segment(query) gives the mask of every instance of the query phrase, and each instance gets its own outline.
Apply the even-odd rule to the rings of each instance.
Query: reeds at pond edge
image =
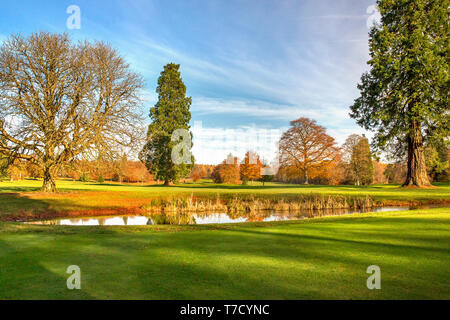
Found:
[[[362,197],[335,195],[325,195],[309,194],[303,195],[270,197],[249,195],[236,195],[221,197],[218,193],[215,197],[207,196],[191,196],[183,196],[164,198],[157,198],[153,199],[146,205],[141,208],[148,213],[172,213],[207,212],[218,212],[231,213],[244,212],[248,213],[266,210],[271,210],[281,212],[294,212],[302,210],[315,211],[313,210],[338,209],[367,210],[380,205],[367,195]]]

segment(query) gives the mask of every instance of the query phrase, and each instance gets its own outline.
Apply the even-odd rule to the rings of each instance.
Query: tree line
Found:
[[[124,155],[120,160],[114,161],[104,160],[100,159],[96,160],[78,160],[74,161],[69,165],[61,167],[55,174],[55,178],[77,181],[88,182],[95,182],[102,183],[107,182],[130,183],[151,183],[156,182],[143,163],[135,160],[129,160]],[[27,179],[43,179],[42,171],[36,165],[26,161],[21,160],[17,160],[0,171],[0,179],[15,181]]]
[[[248,151],[242,161],[230,154],[223,162],[215,167],[211,175],[207,176],[217,183],[246,184],[250,181],[275,181],[289,183],[341,185],[369,185],[375,183],[403,183],[407,177],[407,162],[382,163],[377,154],[372,151],[368,138],[363,135],[352,134],[348,137],[343,145],[339,147],[334,139],[326,133],[326,129],[313,120],[305,117],[291,122],[291,128],[282,135],[279,145],[280,165],[275,175],[264,175],[264,168],[268,167],[255,152]],[[426,171],[430,181],[449,181],[450,172],[448,159],[450,152],[449,148],[439,148],[429,143],[425,148],[428,155],[426,165]]]

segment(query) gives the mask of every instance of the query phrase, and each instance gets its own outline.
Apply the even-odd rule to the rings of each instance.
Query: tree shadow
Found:
[[[69,261],[62,265],[67,265],[67,267],[61,269],[59,275],[47,269],[42,262],[48,257],[48,252],[31,243],[26,243],[28,240],[20,238],[20,245],[11,246],[8,242],[0,240],[0,252],[3,256],[0,260],[0,268],[1,272],[0,283],[0,300],[4,300],[16,299],[20,300],[37,299],[66,299],[94,299],[84,290],[68,290],[66,280],[70,275],[66,277],[62,276],[66,272],[66,268],[73,263]],[[83,287],[83,276],[82,279],[82,289]]]
[[[269,237],[280,237],[295,238],[305,240],[309,240],[329,242],[336,242],[341,243],[352,244],[377,248],[383,247],[389,249],[398,250],[396,249],[405,250],[409,250],[429,252],[436,252],[445,254],[449,253],[447,249],[426,246],[428,247],[423,247],[411,245],[399,244],[388,243],[384,241],[370,241],[358,239],[358,240],[345,239],[334,237],[330,237],[309,235],[303,234],[299,235],[290,233],[279,233],[275,232],[265,233],[260,232],[249,229],[236,229],[232,231],[260,235],[264,234]],[[375,232],[371,234],[375,237],[378,235]],[[403,239],[408,239],[408,237],[403,237]],[[366,233],[367,236],[371,233]]]

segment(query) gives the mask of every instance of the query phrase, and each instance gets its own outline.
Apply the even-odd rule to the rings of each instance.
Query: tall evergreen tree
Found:
[[[360,139],[353,148],[351,157],[350,166],[355,185],[368,185],[372,183],[373,179],[373,173],[374,169],[372,161],[372,157],[368,140],[366,137],[361,137]]]
[[[424,153],[424,142],[432,138],[449,136],[450,120],[448,91],[449,85],[449,29],[448,18],[450,11],[450,0],[378,0],[377,4],[381,15],[381,23],[371,28],[369,44],[371,58],[368,63],[372,70],[363,74],[359,86],[361,95],[351,107],[351,115],[363,127],[375,131],[374,146],[384,151],[391,142],[398,141],[404,145],[407,152],[407,175],[404,186],[426,186],[430,184],[427,174]]]
[[[190,152],[192,145],[192,133],[188,130],[190,129],[189,122],[191,118],[190,107],[192,101],[191,97],[186,97],[186,87],[181,77],[179,70],[180,65],[172,63],[165,65],[158,80],[158,85],[156,91],[158,94],[158,101],[155,106],[150,109],[150,118],[153,120],[148,129],[147,142],[140,155],[140,159],[145,163],[148,169],[154,177],[159,180],[163,180],[165,185],[177,181],[182,177],[188,175],[193,166],[194,159]],[[183,129],[189,132],[188,137],[173,136],[174,132],[179,129]],[[183,161],[177,164],[173,157],[174,152],[179,154],[184,160],[187,154],[189,161]],[[175,149],[179,146],[183,148]]]

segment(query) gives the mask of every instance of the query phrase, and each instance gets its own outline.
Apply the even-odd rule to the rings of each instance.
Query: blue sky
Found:
[[[182,77],[193,100],[191,111],[194,128],[194,153],[199,163],[219,163],[229,151],[241,156],[251,147],[268,159],[274,151],[274,142],[289,125],[289,121],[304,116],[314,118],[341,144],[350,133],[364,133],[348,115],[349,107],[358,95],[356,87],[362,72],[367,69],[368,51],[368,31],[367,22],[371,17],[370,8],[376,0],[348,0],[236,1],[232,0],[166,1],[121,0],[51,1],[2,1],[0,16],[0,42],[13,33],[29,34],[36,31],[67,32],[75,39],[83,39],[107,41],[117,48],[135,70],[141,73],[146,80],[145,101],[145,114],[156,101],[155,90],[157,79],[164,65],[170,62],[181,63]],[[65,11],[69,5],[77,5],[81,10],[81,28],[70,30],[65,26],[68,15]]]

